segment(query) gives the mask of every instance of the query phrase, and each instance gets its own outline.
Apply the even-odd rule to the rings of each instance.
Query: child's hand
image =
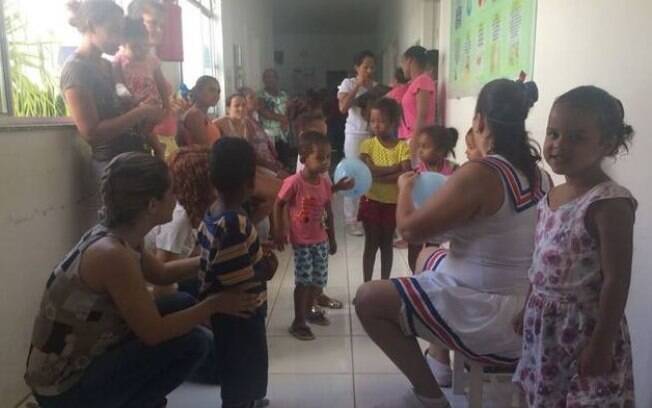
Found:
[[[273,234],[273,240],[278,251],[284,251],[285,247],[285,246],[288,242],[287,233],[281,232],[277,232]]]
[[[402,190],[406,189],[411,191],[413,189],[415,181],[416,181],[417,173],[413,171],[408,171],[410,172],[403,173],[398,179],[398,186],[400,190]]]
[[[337,252],[337,243],[335,239],[331,239],[330,241],[329,239],[329,251],[330,255],[335,255]]]
[[[514,333],[520,336],[524,335],[523,334],[523,327],[524,309],[521,310],[521,311],[514,316],[511,323]]]
[[[582,351],[580,354],[578,364],[578,374],[582,377],[594,377],[609,374],[613,368],[613,347],[606,347],[596,346],[589,343]]]
[[[355,187],[355,181],[353,178],[349,177],[344,177],[334,184],[332,189],[334,191],[332,192],[345,191],[349,190]]]

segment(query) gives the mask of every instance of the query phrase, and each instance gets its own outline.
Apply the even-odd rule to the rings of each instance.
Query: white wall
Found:
[[[322,88],[326,86],[326,72],[336,70],[353,71],[353,57],[357,52],[368,49],[376,53],[376,36],[372,33],[367,35],[345,34],[279,34],[275,36],[274,51],[284,51],[284,60],[282,65],[276,64],[275,67],[279,74],[281,87],[292,94],[301,93],[310,88]],[[294,69],[299,69],[303,73],[307,71],[313,72],[312,78],[294,74]]]
[[[439,0],[389,0],[385,6],[380,11],[378,30],[378,49],[383,55],[383,67],[382,80],[387,84],[393,74],[394,68],[398,67],[401,55],[410,46],[418,44],[428,48],[435,48],[437,33],[435,27],[437,19]]]
[[[255,89],[262,87],[262,72],[273,64],[273,15],[272,2],[268,0],[222,0],[221,18],[222,22],[222,49],[220,53],[223,58],[223,78],[220,78],[224,89],[222,101],[235,90],[235,74],[234,45],[240,45],[243,51],[244,73],[245,84]]]
[[[79,182],[84,166],[87,150],[74,134],[72,126],[51,128],[0,129],[0,139],[2,146],[0,153],[0,269],[2,280],[0,287],[0,321],[3,325],[0,334],[0,407],[13,407],[29,393],[23,378],[33,322],[46,281],[52,269],[79,238],[82,233],[80,220],[84,213],[81,201],[83,194],[83,183]]]
[[[611,171],[615,179],[630,188],[639,201],[635,232],[635,249],[631,288],[627,311],[633,341],[637,407],[652,407],[652,342],[652,320],[649,313],[652,288],[652,261],[648,253],[652,239],[652,191],[649,186],[652,169],[649,154],[652,150],[652,124],[649,117],[649,96],[652,92],[650,69],[652,65],[652,48],[649,44],[652,28],[648,23],[652,12],[652,3],[648,0],[629,0],[616,2],[609,0],[539,0],[538,5],[535,60],[533,77],[539,85],[540,99],[531,112],[528,122],[528,127],[534,138],[541,142],[544,136],[548,113],[555,97],[576,86],[587,84],[593,84],[604,88],[623,101],[627,119],[637,132],[631,153],[616,162]],[[476,98],[463,98],[447,100],[447,124],[458,128],[462,133],[471,123]],[[441,73],[446,75],[450,12],[450,0],[442,0],[441,9]],[[464,146],[461,142],[458,151],[463,157]]]

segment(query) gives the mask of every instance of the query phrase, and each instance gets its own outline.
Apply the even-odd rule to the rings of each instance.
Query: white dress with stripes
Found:
[[[505,192],[504,203],[495,215],[478,219],[445,234],[450,240],[450,250],[441,249],[432,254],[426,265],[425,271],[412,277],[393,279],[403,301],[402,325],[405,333],[441,343],[464,354],[471,359],[493,365],[514,365],[520,356],[522,339],[514,333],[511,327],[511,320],[522,308],[528,286],[527,273],[531,263],[534,244],[534,234],[537,218],[536,205],[551,187],[550,177],[542,171],[538,172],[535,185],[531,188],[526,177],[501,156],[493,155],[478,161],[497,171],[501,178]]]

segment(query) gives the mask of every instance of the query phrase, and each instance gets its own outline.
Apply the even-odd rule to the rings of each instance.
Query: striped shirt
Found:
[[[243,210],[223,210],[218,202],[207,211],[199,228],[197,238],[200,249],[200,269],[199,276],[201,283],[200,293],[202,297],[236,287],[243,286],[248,287],[250,293],[261,293],[266,291],[266,281],[263,268],[263,254],[256,230]],[[266,314],[266,302],[258,309],[257,313]]]

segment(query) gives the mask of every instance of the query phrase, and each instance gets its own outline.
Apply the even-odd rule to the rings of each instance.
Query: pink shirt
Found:
[[[125,85],[131,93],[135,100],[139,101],[145,99],[151,99],[159,103],[163,103],[155,80],[154,73],[160,66],[160,60],[155,56],[150,54],[142,61],[131,61],[122,48],[116,55],[114,59],[114,63],[120,66],[125,81]]]
[[[393,99],[400,104],[402,103],[402,99],[405,94],[408,90],[409,84],[397,84],[397,85],[393,87],[391,91],[387,93],[386,97]]]
[[[435,121],[436,87],[435,83],[428,73],[423,73],[411,81],[406,91],[401,100],[401,105],[403,112],[403,117],[399,129],[399,138],[408,139],[415,126],[417,119],[417,93],[421,90],[428,92],[429,94],[424,126],[434,125]]]
[[[285,179],[278,194],[278,198],[288,203],[290,224],[290,242],[294,245],[310,245],[328,241],[326,226],[327,213],[326,208],[331,200],[331,183],[326,177],[318,177],[318,184],[308,183],[301,174],[294,174]]]
[[[458,168],[457,164],[447,159],[445,159],[443,164],[441,168],[436,172],[445,176],[449,176],[453,174],[454,171]],[[424,162],[419,162],[414,170],[418,173],[426,172],[431,171],[428,167]]]

